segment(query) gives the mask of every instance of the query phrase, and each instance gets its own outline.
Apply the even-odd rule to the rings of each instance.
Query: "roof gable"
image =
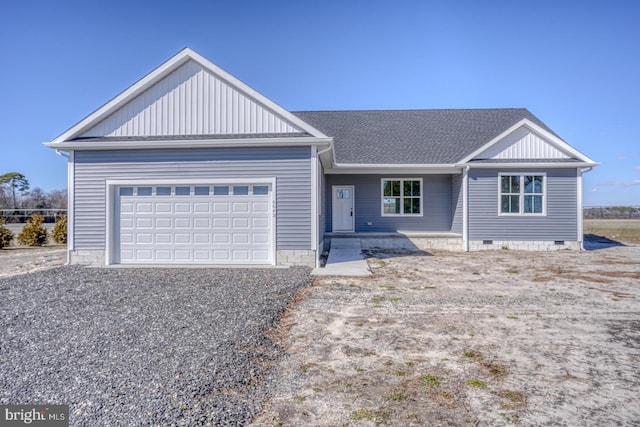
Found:
[[[552,132],[527,118],[524,118],[517,123],[513,125],[462,159],[459,163],[465,163],[475,160],[500,160],[504,161],[513,160],[557,160],[561,159],[576,160],[587,163],[595,163],[591,159],[568,144]]]
[[[523,126],[517,129],[495,144],[483,152],[475,156],[472,160],[489,159],[569,159],[571,156],[538,134]]]
[[[190,49],[186,48],[51,142],[53,143],[78,139],[111,137],[118,138],[161,136],[230,135],[257,135],[282,134],[323,137],[323,134]]]

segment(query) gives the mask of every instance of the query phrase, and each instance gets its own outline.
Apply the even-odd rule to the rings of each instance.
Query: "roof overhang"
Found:
[[[236,148],[247,147],[270,147],[283,146],[287,147],[300,146],[329,146],[332,138],[303,137],[288,137],[286,138],[269,138],[219,139],[182,139],[171,140],[170,143],[165,139],[137,141],[133,140],[121,141],[89,141],[85,140],[79,141],[51,142],[43,143],[44,146],[58,150],[66,151],[105,150],[161,149],[202,148],[213,148],[232,147]]]
[[[474,169],[529,169],[533,168],[556,169],[560,168],[564,169],[569,168],[583,168],[596,166],[600,163],[594,162],[584,162],[580,161],[566,162],[536,162],[503,163],[496,163],[490,162],[484,163],[480,162],[474,163],[463,163],[456,165],[462,168],[467,167]]]
[[[378,174],[382,173],[387,174],[391,173],[400,174],[458,174],[462,172],[462,166],[448,164],[440,165],[418,164],[334,164],[332,168],[325,169],[325,174]]]

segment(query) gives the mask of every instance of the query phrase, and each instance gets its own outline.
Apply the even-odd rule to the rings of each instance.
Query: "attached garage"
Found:
[[[114,215],[112,231],[113,240],[111,258],[113,263],[130,264],[275,264],[273,207],[274,203],[274,182],[236,182],[137,184],[112,184]]]

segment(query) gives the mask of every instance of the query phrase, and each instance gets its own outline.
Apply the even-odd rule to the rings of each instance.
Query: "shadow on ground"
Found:
[[[601,236],[593,234],[584,234],[584,240],[583,245],[585,250],[596,250],[603,249],[620,246],[627,246],[620,242]]]

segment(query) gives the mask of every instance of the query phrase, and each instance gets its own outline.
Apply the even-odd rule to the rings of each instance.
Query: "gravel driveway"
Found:
[[[310,284],[309,270],[302,268],[280,269],[144,269],[67,267],[0,279],[0,403],[26,404],[31,403],[69,404],[71,425],[111,426],[126,425],[237,425],[246,423],[257,412],[262,401],[268,394],[269,370],[283,353],[265,337],[297,290]]]

